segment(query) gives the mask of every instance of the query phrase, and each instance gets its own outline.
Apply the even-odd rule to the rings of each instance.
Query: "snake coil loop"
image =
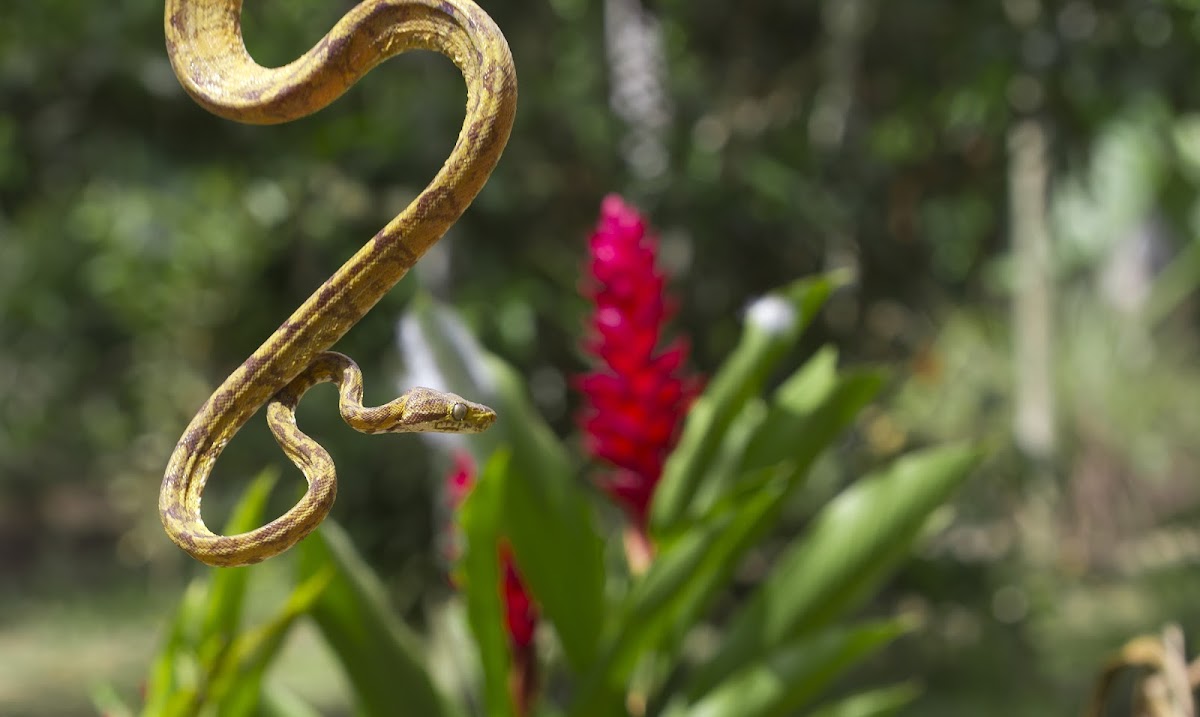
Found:
[[[168,536],[192,556],[213,566],[250,565],[282,552],[311,532],[330,510],[336,491],[336,474],[328,452],[295,426],[294,409],[303,393],[318,382],[339,382],[341,414],[354,428],[368,432],[476,432],[486,429],[496,417],[490,409],[450,394],[418,388],[383,406],[363,408],[361,374],[351,359],[327,350],[367,313],[448,230],[481,189],[499,159],[512,127],[516,102],[516,75],[508,45],[492,19],[470,0],[365,0],[346,14],[310,51],[281,68],[263,68],[248,56],[240,30],[241,0],[167,0],[165,26],[169,57],[184,89],[202,106],[222,117],[255,124],[283,123],[311,114],[331,103],[374,66],[391,56],[413,49],[433,50],[447,56],[460,68],[467,86],[466,118],[453,151],[425,190],[328,279],[239,367],[220,385],[191,421],[171,455],[160,492],[159,509]],[[269,402],[268,420],[278,441],[309,482],[309,490],[289,512],[258,529],[238,535],[219,536],[206,527],[200,513],[201,496],[212,467],[225,445],[256,411]]]

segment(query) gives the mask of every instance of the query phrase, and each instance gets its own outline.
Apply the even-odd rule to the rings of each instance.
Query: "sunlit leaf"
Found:
[[[150,676],[147,681],[145,700],[142,713],[147,717],[179,715],[178,707],[181,696],[186,692],[195,692],[196,684],[182,684],[180,678],[182,663],[190,659],[194,662],[191,652],[195,647],[187,638],[188,630],[200,622],[206,613],[206,602],[208,590],[207,581],[198,577],[190,583],[184,592],[175,616],[170,622],[166,638],[151,666]]]
[[[750,660],[720,684],[714,687],[686,713],[688,717],[781,717],[794,714],[819,696],[824,689],[847,669],[887,644],[905,631],[905,627],[896,620],[849,627],[836,627],[821,631],[796,642],[774,648],[764,655]]]
[[[459,515],[465,546],[460,562],[461,590],[465,593],[469,623],[475,639],[483,669],[486,713],[498,717],[515,714],[509,690],[510,654],[506,630],[506,614],[500,587],[503,576],[499,550],[505,483],[510,480],[507,455],[502,452],[494,455],[478,476],[472,489],[459,508]]]
[[[563,446],[529,402],[524,381],[508,365],[483,351],[451,310],[421,296],[402,321],[402,348],[408,361],[421,367],[419,376],[437,376],[436,380],[458,392],[485,402],[496,410],[499,418],[492,428],[464,443],[481,466],[496,449],[510,450],[510,474],[517,478],[506,483],[503,533],[512,545],[524,579],[547,619],[554,625],[569,662],[578,669],[585,669],[595,659],[599,633],[605,615],[603,549],[583,487],[578,483],[574,467]]]
[[[264,689],[260,706],[260,710],[263,717],[321,717],[321,713],[290,691],[278,685],[271,684]]]
[[[221,717],[252,717],[259,714],[263,677],[282,647],[285,639],[297,619],[309,611],[332,580],[335,571],[330,567],[306,579],[293,590],[278,613],[264,624],[240,633],[231,644],[227,658],[222,662],[218,673],[214,675],[206,697],[206,703],[216,706]]]
[[[241,609],[250,572],[248,568],[207,569],[204,575],[195,579],[186,590],[163,646],[154,662],[147,684],[143,715],[159,717],[188,713],[196,709],[195,701],[207,690],[206,683],[221,666],[240,623]],[[268,470],[262,472],[248,485],[223,529],[225,534],[245,532],[261,524],[266,503],[277,476],[276,471]]]
[[[121,697],[111,683],[102,683],[94,686],[91,690],[91,701],[97,712],[105,717],[133,717],[134,713]]]
[[[369,717],[385,717],[396,714],[396,704],[404,704],[411,714],[432,717],[440,717],[457,714],[449,702],[438,692],[425,668],[419,641],[394,617],[379,580],[356,552],[345,533],[328,518],[317,532],[298,545],[300,572],[307,580],[331,568],[334,575],[309,612],[341,664],[355,692],[359,710]]]
[[[692,680],[689,694],[696,697],[755,657],[822,626],[856,605],[901,561],[930,514],[963,482],[978,459],[978,452],[968,446],[954,446],[921,452],[898,460],[884,472],[865,478],[842,492],[817,515],[811,527],[781,556],[770,575],[735,618],[713,660],[700,668]]]
[[[728,430],[748,402],[760,393],[777,363],[795,344],[801,333],[833,290],[842,280],[836,277],[819,277],[795,282],[759,301],[751,311],[739,343],[690,410],[677,446],[666,464],[651,505],[651,524],[656,534],[665,534],[678,525],[692,509],[694,496],[704,493],[703,484]]]
[[[914,700],[921,691],[918,687],[910,682],[899,684],[859,693],[819,707],[811,713],[810,717],[885,717],[894,714]]]
[[[756,487],[744,500],[721,505],[705,520],[693,525],[676,540],[661,550],[646,573],[635,583],[625,606],[613,628],[614,638],[605,657],[606,678],[610,686],[619,687],[627,682],[639,657],[648,649],[657,645],[667,634],[678,633],[690,624],[712,598],[716,589],[726,581],[736,565],[736,561],[749,546],[765,514],[776,506],[785,485],[768,472],[753,482]]]
[[[253,566],[208,569],[209,582],[205,616],[200,625],[199,657],[206,670],[217,669],[240,624],[248,581],[254,570]],[[249,531],[263,525],[267,501],[280,473],[273,468],[262,471],[246,488],[222,530],[224,535],[233,535]]]
[[[872,370],[849,371],[840,376],[836,372],[836,352],[827,349],[817,354],[781,384],[773,394],[765,410],[757,409],[735,421],[722,444],[723,448],[733,440],[739,446],[729,451],[730,455],[713,465],[704,485],[705,494],[695,498],[693,512],[706,510],[716,501],[738,489],[746,480],[744,476],[785,462],[790,465],[792,482],[798,486],[815,460],[853,420],[860,410],[876,396],[883,384],[883,373]],[[739,436],[738,424],[744,420],[753,421],[746,436]],[[680,524],[679,529],[688,530],[686,522]]]

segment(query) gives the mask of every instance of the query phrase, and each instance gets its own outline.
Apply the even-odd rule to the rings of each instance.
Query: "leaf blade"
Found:
[[[466,598],[468,621],[478,647],[484,678],[484,700],[487,714],[499,717],[512,717],[515,713],[507,685],[512,661],[505,629],[506,613],[499,587],[502,579],[499,548],[505,484],[508,479],[508,455],[501,452],[494,455],[481,472],[472,489],[459,508],[459,518],[466,547],[459,562],[462,581],[460,587]]]
[[[325,640],[341,663],[350,682],[354,687],[361,713],[372,717],[394,715],[397,701],[401,700],[415,714],[432,717],[447,717],[458,713],[437,689],[419,657],[419,642],[392,613],[384,596],[383,586],[357,553],[346,534],[329,518],[319,529],[298,545],[299,573],[303,579],[309,579],[329,568],[333,573],[329,584],[312,606],[310,613]]]
[[[751,399],[760,393],[775,365],[792,346],[840,280],[833,275],[799,280],[759,300],[757,306],[766,307],[778,315],[770,320],[747,320],[740,341],[691,408],[678,442],[666,464],[652,502],[650,523],[655,535],[664,535],[677,528],[690,512],[694,515],[693,496],[706,493],[703,486],[708,469],[714,460],[731,424]]]
[[[864,479],[842,492],[819,513],[805,535],[793,542],[770,575],[735,618],[715,659],[696,672],[687,691],[694,698],[703,693],[708,685],[716,684],[753,657],[825,624],[848,609],[888,574],[905,554],[929,515],[959,486],[979,459],[979,452],[965,445],[953,445],[906,456],[884,471]]]
[[[510,472],[521,479],[506,482],[503,533],[513,548],[525,582],[536,599],[544,616],[553,624],[571,666],[584,671],[594,662],[606,614],[603,548],[584,489],[576,482],[568,453],[530,403],[521,379],[510,366],[481,348],[450,309],[420,296],[402,322],[405,357],[430,371],[443,374],[439,380],[493,406],[499,417],[494,427],[466,443],[480,466],[497,450],[510,450]]]
[[[893,620],[827,629],[790,644],[778,646],[759,659],[740,669],[710,691],[687,712],[687,717],[782,717],[804,707],[816,698],[836,678],[856,663],[880,649],[906,631],[905,624]]]

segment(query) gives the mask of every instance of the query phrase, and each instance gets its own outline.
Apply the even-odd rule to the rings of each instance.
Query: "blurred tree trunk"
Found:
[[[672,122],[673,109],[667,89],[669,84],[662,26],[657,17],[638,0],[606,0],[604,7],[605,39],[610,89],[610,109],[624,122],[626,133],[622,140],[622,155],[632,175],[644,183],[662,177],[669,165],[666,138]]]
[[[1017,446],[1030,458],[1042,465],[1048,465],[1055,453],[1055,406],[1052,361],[1052,335],[1053,283],[1046,210],[1047,178],[1045,129],[1037,120],[1022,120],[1009,133],[1010,228],[1013,257],[1013,279],[1012,328],[1015,372],[1013,430]]]

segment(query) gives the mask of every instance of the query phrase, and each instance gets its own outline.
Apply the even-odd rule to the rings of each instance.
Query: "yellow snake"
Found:
[[[241,0],[166,0],[165,30],[169,57],[184,89],[202,106],[222,117],[255,124],[281,123],[306,116],[328,105],[375,65],[392,56],[410,49],[434,50],[450,58],[461,71],[467,86],[466,116],[454,149],[428,187],[338,270],[213,393],[191,421],[171,455],[161,489],[159,507],[165,531],[174,542],[197,559],[216,567],[252,564],[286,550],[314,529],[330,510],[336,491],[336,474],[328,452],[296,427],[294,409],[304,392],[317,383],[334,381],[340,384],[340,411],[349,424],[365,432],[480,432],[496,419],[492,410],[452,394],[418,388],[381,407],[363,408],[361,373],[348,357],[327,351],[383,297],[460,216],[485,183],[507,142],[516,110],[516,77],[508,45],[493,20],[470,0],[366,0],[351,10],[308,52],[283,68],[262,68],[247,54],[241,33]],[[219,454],[236,432],[269,400],[268,420],[281,447],[304,473],[310,487],[300,501],[283,516],[251,532],[229,536],[216,535],[204,525],[200,510],[203,489]]]

